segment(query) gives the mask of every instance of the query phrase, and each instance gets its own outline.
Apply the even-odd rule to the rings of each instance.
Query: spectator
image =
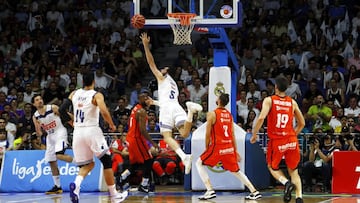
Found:
[[[24,114],[18,119],[18,123],[17,125],[18,129],[22,130],[25,129],[32,131],[32,132],[35,131],[35,127],[32,118],[32,104],[30,103],[26,103],[24,106]]]
[[[128,157],[129,153],[125,142],[126,140],[126,133],[122,132],[116,132],[118,133],[113,136],[113,139],[110,145],[110,149],[112,156],[112,167],[116,181],[117,185],[121,184],[120,183],[120,177],[123,172],[128,168]],[[121,125],[121,124],[117,126],[119,130],[119,126],[123,126]]]
[[[188,86],[188,89],[190,93],[190,101],[200,104],[203,96],[206,92],[206,89],[202,86],[200,78],[197,77],[193,79],[193,84]]]
[[[286,94],[287,95],[291,97],[295,100],[299,99],[302,95],[299,85],[297,83],[293,82],[293,76],[290,72],[286,72],[288,73],[285,73],[285,77],[287,78],[288,82],[288,87],[285,92]]]
[[[331,130],[329,123],[330,120],[332,115],[332,111],[330,108],[326,106],[325,101],[322,95],[320,94],[319,96],[318,94],[314,100],[314,104],[310,106],[310,107],[306,114],[305,113],[305,118],[309,120],[313,123],[313,132],[317,129],[321,129],[323,133],[324,132],[327,132]]]
[[[6,150],[12,150],[13,146],[13,142],[15,137],[16,132],[16,128],[15,126],[15,131],[9,131],[9,128],[6,128],[7,124],[8,124],[5,118],[1,116],[0,119],[0,132],[4,132],[6,141]],[[4,146],[4,142],[5,144],[4,140],[2,145]]]
[[[25,92],[23,93],[24,95],[24,102],[29,103],[31,103],[31,99],[35,94],[36,93],[32,90],[32,86],[31,83],[27,83],[25,86]]]
[[[0,76],[0,92],[4,92],[6,95],[8,92],[8,88],[5,84],[4,82],[4,78],[1,78]]]
[[[143,91],[146,91],[146,89],[142,87],[142,83],[139,81],[135,83],[134,89],[131,93],[130,98],[130,105],[133,106],[138,102],[138,94]]]
[[[342,124],[342,119],[345,119],[346,121],[346,117],[344,117],[344,109],[341,107],[336,107],[336,115],[332,115],[331,119],[329,123],[330,127],[331,126],[334,133],[339,133],[341,132]]]
[[[261,93],[258,89],[257,91],[257,84],[256,86],[255,82],[249,82],[248,85],[248,91],[246,95],[246,99],[252,98],[254,102],[255,103],[257,103],[260,99],[261,101]]]
[[[176,171],[176,169],[177,169],[182,172],[184,171],[184,166],[181,161],[179,157],[177,155],[174,150],[172,150],[168,144],[166,144],[164,140],[160,140],[159,143],[159,148],[160,150],[158,155],[154,160],[153,165],[152,163],[152,168],[156,174],[160,179],[160,184],[163,185],[167,185],[167,184],[169,180],[169,176],[173,175]]]
[[[248,98],[247,101],[247,108],[242,111],[241,110],[238,114],[245,122],[248,118],[248,115],[251,110],[253,110],[256,114],[256,116],[258,116],[260,112],[259,110],[255,108],[255,106],[254,99],[252,98]]]
[[[45,104],[54,104],[59,105],[63,98],[63,93],[61,91],[61,87],[60,89],[56,82],[50,82],[49,87],[45,89],[43,95],[43,99]]]
[[[346,90],[338,87],[338,83],[335,78],[331,78],[333,79],[330,79],[329,87],[326,92],[326,100],[328,100],[335,101],[333,102],[337,105],[344,106],[345,104],[345,96],[344,91]]]
[[[306,81],[310,82],[314,80],[314,81],[321,82],[322,78],[322,73],[320,65],[314,58],[310,58],[308,62],[308,68],[304,70],[303,71],[303,79]]]
[[[358,100],[357,95],[350,95],[348,104],[349,102],[348,108],[347,106],[344,110],[344,115],[348,117],[355,118],[357,118],[360,114],[360,108],[358,104]]]
[[[314,104],[314,101],[315,97],[323,93],[321,91],[318,87],[317,83],[318,82],[314,79],[309,82],[309,88],[305,93],[302,102],[302,110],[303,112],[307,112],[309,107]]]
[[[115,109],[113,113],[113,118],[115,119],[116,123],[119,123],[120,120],[122,115],[125,115],[129,116],[130,114],[130,110],[126,108],[125,103],[125,99],[121,97],[118,100],[118,104]]]

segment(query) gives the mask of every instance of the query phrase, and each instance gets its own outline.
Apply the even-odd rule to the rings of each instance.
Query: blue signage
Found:
[[[44,159],[45,150],[19,150],[17,151],[8,151],[4,154],[0,180],[0,192],[44,192],[50,189],[54,186],[50,165]],[[100,173],[102,173],[102,167],[101,162],[97,159],[95,159],[95,167],[84,180],[81,186],[81,192],[89,192],[100,191],[100,182],[99,178],[101,178]],[[63,191],[69,191],[69,184],[74,181],[79,169],[76,165],[58,160],[58,168],[59,168],[61,184]],[[73,155],[72,150],[66,150],[66,154]]]

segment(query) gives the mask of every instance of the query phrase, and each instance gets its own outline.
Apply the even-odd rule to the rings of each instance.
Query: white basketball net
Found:
[[[173,31],[174,35],[174,37],[173,44],[178,45],[191,45],[192,43],[191,38],[191,34],[193,30],[195,21],[194,21],[190,19],[190,24],[188,25],[182,25],[179,18],[176,18],[168,16],[168,20],[169,18],[171,20],[170,25]]]

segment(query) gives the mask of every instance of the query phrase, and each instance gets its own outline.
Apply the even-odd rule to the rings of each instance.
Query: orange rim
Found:
[[[176,18],[180,20],[180,24],[183,25],[190,25],[191,23],[191,19],[195,17],[197,15],[193,13],[168,13],[167,16],[172,18]]]

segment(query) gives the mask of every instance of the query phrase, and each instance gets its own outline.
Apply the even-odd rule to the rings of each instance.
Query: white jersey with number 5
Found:
[[[91,90],[77,89],[72,98],[72,100],[74,111],[74,126],[77,127],[94,126],[98,126],[99,124],[99,108],[95,105],[92,102],[94,96],[97,92],[95,90]]]
[[[160,105],[169,102],[178,102],[178,97],[179,93],[178,88],[176,83],[173,79],[169,74],[168,74],[164,76],[165,78],[158,86],[158,96]]]

